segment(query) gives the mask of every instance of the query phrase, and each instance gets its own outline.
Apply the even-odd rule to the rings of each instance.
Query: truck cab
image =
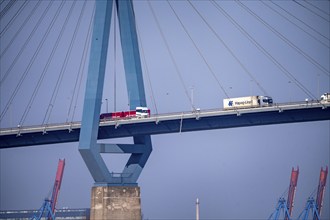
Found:
[[[269,96],[261,96],[259,97],[260,105],[261,107],[266,106],[272,106],[273,104],[273,99]]]
[[[330,102],[330,93],[324,93],[320,98],[320,102],[323,103],[325,103]]]
[[[150,117],[150,109],[149,109],[146,107],[136,107],[136,117],[141,118],[145,118]]]

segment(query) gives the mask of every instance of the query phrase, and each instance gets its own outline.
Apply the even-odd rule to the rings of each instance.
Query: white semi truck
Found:
[[[267,96],[246,96],[248,97],[229,98],[223,100],[223,106],[224,110],[228,110],[242,108],[254,108],[261,107],[272,106],[273,102],[273,100],[271,97]]]

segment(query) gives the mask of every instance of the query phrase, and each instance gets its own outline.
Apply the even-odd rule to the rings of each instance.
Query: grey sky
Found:
[[[241,128],[152,136],[153,151],[139,179],[144,217],[152,219],[184,219],[195,218],[195,198],[200,197],[200,214],[202,218],[225,219],[265,219],[274,211],[277,200],[288,187],[292,167],[299,167],[300,171],[293,215],[295,219],[304,208],[307,198],[317,187],[320,168],[329,165],[330,121],[314,122]],[[302,101],[309,97],[249,40],[209,1],[193,1],[192,3],[217,34],[212,32],[187,1],[171,1],[171,4],[207,62],[205,64],[166,1],[150,1],[184,82],[184,88],[169,55],[147,1],[134,1],[137,26],[149,73],[142,62],[149,109],[155,114],[154,99],[159,113],[179,112],[192,110],[187,95],[193,94],[195,106],[203,109],[222,108],[222,99],[227,98],[216,81],[217,79],[230,97],[264,94],[257,84],[256,80],[276,102]],[[236,3],[231,1],[219,1],[218,5],[226,12],[278,62],[317,98],[323,93],[330,91],[329,66],[329,1],[303,2],[277,1],[273,2],[243,1],[242,4],[246,6],[292,43],[290,47],[277,35]],[[90,207],[90,192],[93,181],[78,151],[77,143],[0,150],[0,157],[0,209],[37,209],[50,191],[54,180],[58,158],[66,158],[63,183],[57,207]],[[71,6],[72,2],[68,1],[64,5],[36,59],[1,124],[1,128],[19,124]],[[42,124],[58,77],[84,2],[78,1],[72,12],[66,28],[39,91],[23,126]],[[69,110],[72,95],[77,95],[74,88],[93,7],[93,1],[88,1],[82,19],[53,109],[48,123],[60,123],[73,115]],[[0,109],[1,113],[11,96],[61,2],[55,1],[1,87]],[[0,60],[2,79],[49,2],[44,0]],[[114,65],[113,32],[112,28],[103,98],[102,112],[106,110],[106,98],[110,112],[114,110]],[[118,33],[117,32],[116,83],[117,90],[116,110],[128,110],[128,96],[126,90]],[[1,36],[1,54],[37,2],[29,1],[23,11]],[[126,161],[127,156],[103,155],[111,170],[120,171]],[[22,4],[19,0],[1,19],[1,32]],[[84,74],[74,119],[80,121],[86,75]],[[329,177],[322,212],[324,219],[330,219]],[[321,65],[315,65],[302,54],[293,49],[293,44]],[[249,72],[245,71],[225,47],[230,49]],[[109,140],[115,143],[131,143],[131,139]],[[289,18],[289,21],[275,12],[271,8]],[[212,69],[217,78],[212,75],[207,65]],[[8,1],[1,4],[1,11],[4,6]],[[328,72],[320,71],[323,66]],[[153,92],[148,83],[149,77]]]

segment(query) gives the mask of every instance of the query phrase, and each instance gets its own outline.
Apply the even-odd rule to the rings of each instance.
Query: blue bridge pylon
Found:
[[[109,1],[96,1],[96,7],[95,12],[88,72],[83,111],[82,122],[79,141],[79,150],[96,184],[101,185],[137,185],[137,180],[149,157],[152,150],[151,135],[145,135],[133,136],[134,144],[101,144],[97,143],[97,138],[99,127],[99,121],[106,63],[112,10],[116,7],[118,17],[121,40],[127,88],[129,96],[129,105],[132,110],[139,106],[147,106],[146,101],[138,43],[134,16],[133,5],[131,1],[107,0]],[[100,153],[132,153],[122,172],[115,175],[110,173]]]

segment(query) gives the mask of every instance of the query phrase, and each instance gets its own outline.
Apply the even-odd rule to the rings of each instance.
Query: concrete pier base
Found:
[[[106,219],[111,220],[142,220],[141,212],[140,187],[136,186],[94,186],[92,189],[91,203],[90,218],[92,220],[102,220]]]

